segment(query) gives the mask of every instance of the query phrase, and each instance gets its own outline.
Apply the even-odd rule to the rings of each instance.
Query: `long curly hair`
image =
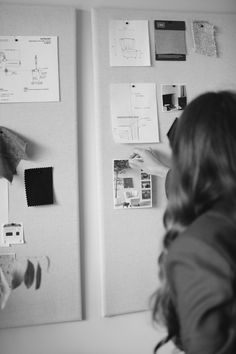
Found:
[[[159,268],[160,287],[154,295],[153,316],[154,321],[165,325],[168,331],[168,339],[172,339],[175,344],[181,348],[180,329],[177,315],[171,300],[169,286],[165,271],[165,265],[170,245],[188,225],[192,223],[196,218],[209,209],[218,201],[225,202],[225,207],[223,211],[236,220],[235,211],[236,207],[236,94],[228,91],[210,92],[200,95],[188,104],[178,121],[173,144],[172,165],[168,194],[169,198],[164,217],[165,234],[163,241],[163,248],[158,260]]]

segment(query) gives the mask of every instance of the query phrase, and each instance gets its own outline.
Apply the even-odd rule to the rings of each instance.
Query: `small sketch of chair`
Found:
[[[128,59],[131,58],[137,58],[138,52],[139,51],[135,49],[135,39],[133,38],[120,38],[120,44],[122,52],[124,57]]]
[[[125,191],[124,194],[125,199],[125,203],[129,203],[129,206],[132,207],[139,206],[140,204],[140,197],[138,195],[138,191],[134,189],[134,190]]]

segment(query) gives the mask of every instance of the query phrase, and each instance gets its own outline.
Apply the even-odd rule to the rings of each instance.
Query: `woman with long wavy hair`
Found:
[[[164,217],[165,234],[163,241],[163,249],[159,257],[159,276],[161,284],[154,297],[153,316],[154,321],[165,325],[168,333],[166,338],[156,345],[155,352],[170,339],[182,350],[187,354],[236,354],[236,348],[236,94],[226,91],[203,93],[188,104],[178,121],[172,148],[172,160],[170,176],[168,184],[168,202]],[[143,166],[145,170],[145,159],[142,159]]]

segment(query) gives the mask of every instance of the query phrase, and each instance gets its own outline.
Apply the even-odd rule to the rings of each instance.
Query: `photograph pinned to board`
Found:
[[[152,182],[151,175],[144,172],[133,169],[129,166],[129,160],[113,160],[113,185],[114,207],[116,209],[122,209],[143,208],[152,207]]]
[[[111,20],[109,24],[110,66],[151,66],[150,53],[150,44],[148,22],[147,20]]]
[[[185,61],[187,52],[186,43],[185,32],[186,26],[184,21],[157,20],[154,21],[155,35],[155,56],[156,60],[175,61]]]
[[[116,143],[155,143],[159,142],[159,129],[157,108],[156,87],[156,83],[120,83],[116,84],[110,84],[110,91],[111,113],[113,138]]]
[[[164,112],[168,112],[182,110],[186,107],[187,103],[186,85],[182,84],[172,84],[174,85],[167,84],[163,84],[162,86],[161,84],[162,104],[162,111]]]
[[[194,46],[194,51],[199,54],[211,57],[217,57],[217,49],[215,37],[215,29],[214,25],[211,24],[206,21],[193,21],[192,24],[192,31]]]
[[[23,102],[45,102],[50,101],[54,102],[59,101],[59,84],[58,61],[58,36],[0,36],[0,103]]]

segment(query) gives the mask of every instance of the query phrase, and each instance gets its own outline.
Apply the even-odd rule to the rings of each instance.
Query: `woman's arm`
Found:
[[[133,153],[130,157],[129,162],[130,167],[135,169],[142,170],[147,173],[161,177],[165,177],[169,170],[171,165],[171,151],[170,147],[166,144],[160,144],[154,150],[151,148],[135,148]]]

